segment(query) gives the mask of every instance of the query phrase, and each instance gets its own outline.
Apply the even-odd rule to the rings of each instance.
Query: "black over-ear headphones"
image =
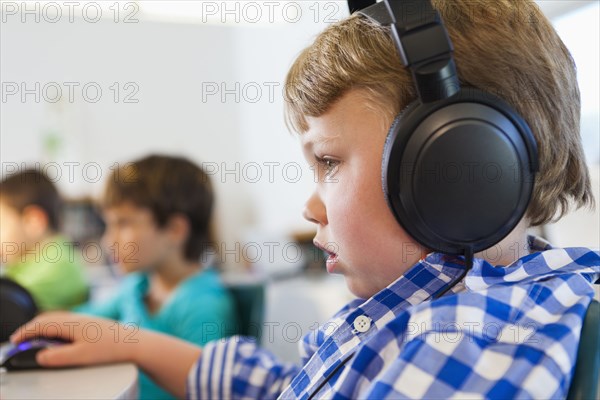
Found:
[[[537,148],[535,140],[526,122],[506,103],[494,95],[472,88],[460,88],[452,53],[453,48],[439,14],[428,0],[384,0],[378,3],[373,0],[348,0],[351,12],[357,11],[383,25],[390,25],[393,39],[400,52],[403,64],[411,71],[419,98],[396,117],[389,131],[384,150],[382,165],[383,188],[388,205],[399,223],[415,240],[431,250],[454,255],[465,255],[469,268],[474,253],[488,248],[501,241],[517,224],[523,216],[529,203],[538,166]]]

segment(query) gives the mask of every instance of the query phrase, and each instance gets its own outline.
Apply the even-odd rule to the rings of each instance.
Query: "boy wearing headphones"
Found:
[[[453,66],[443,56],[431,65],[439,68],[406,70],[389,29],[368,17],[355,15],[325,30],[298,58],[288,74],[286,90],[288,124],[298,133],[308,162],[319,162],[320,178],[306,205],[304,216],[317,225],[316,245],[329,252],[327,271],[344,275],[350,290],[359,297],[341,310],[317,332],[305,337],[301,347],[303,366],[285,365],[243,337],[209,343],[202,349],[149,332],[139,332],[139,344],[113,343],[109,337],[94,344],[85,343],[77,329],[72,336],[75,344],[39,353],[40,363],[50,366],[132,360],[176,395],[194,398],[335,398],[564,397],[569,389],[584,315],[593,295],[592,285],[600,276],[599,251],[584,248],[556,249],[541,239],[527,235],[526,229],[562,216],[571,202],[580,207],[593,202],[579,137],[579,97],[572,58],[549,23],[532,2],[496,2],[493,16],[486,2],[434,1],[454,45],[454,56],[460,82],[500,97],[528,123],[538,148],[528,147],[528,129],[515,121],[517,135],[507,140],[522,148],[505,153],[518,161],[515,196],[489,197],[485,179],[469,196],[487,195],[466,207],[456,221],[469,221],[471,211],[478,214],[477,227],[489,227],[508,201],[516,208],[498,226],[507,231],[496,233],[483,230],[488,241],[463,240],[478,231],[466,222],[463,230],[438,224],[439,243],[422,232],[447,216],[447,202],[456,202],[447,164],[432,174],[439,186],[439,195],[425,198],[429,208],[420,222],[410,223],[395,201],[412,189],[413,200],[432,188],[415,179],[431,176],[418,171],[408,175],[412,186],[390,187],[394,154],[396,123],[389,139],[386,135],[397,113],[418,97],[424,102],[429,96],[452,95],[453,87],[445,83]],[[13,337],[16,342],[41,332],[45,323],[73,321],[70,314],[48,314],[36,319]],[[437,136],[423,140],[419,155],[443,145]],[[448,146],[448,152],[458,154],[472,142]],[[443,125],[460,137],[460,120]],[[404,61],[421,56],[402,47]],[[504,137],[489,126],[482,131],[496,138]],[[535,185],[523,186],[536,167]],[[411,111],[397,119],[399,124],[414,117]],[[401,38],[410,30],[396,29]],[[435,26],[432,35],[439,38],[440,30]]]

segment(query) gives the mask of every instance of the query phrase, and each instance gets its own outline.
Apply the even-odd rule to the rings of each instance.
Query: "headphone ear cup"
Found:
[[[420,101],[414,101],[410,103],[399,112],[394,119],[390,128],[387,134],[384,146],[382,160],[382,186],[385,198],[389,208],[392,209],[390,198],[391,193],[389,193],[387,180],[388,170],[390,163],[390,158],[394,142],[395,142],[400,123],[406,118],[420,105]],[[397,163],[391,162],[393,166]]]
[[[495,96],[475,90],[469,90],[440,102],[428,103],[413,102],[395,118],[387,136],[382,159],[382,186],[387,203],[396,220],[409,235],[428,249],[448,254],[464,254],[466,248],[476,252],[489,248],[507,236],[524,215],[533,190],[534,176],[537,169],[537,154],[535,140],[527,124],[511,107]]]

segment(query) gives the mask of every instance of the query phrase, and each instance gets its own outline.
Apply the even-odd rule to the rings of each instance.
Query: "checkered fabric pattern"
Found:
[[[464,263],[463,258],[431,253],[396,281],[368,300],[357,299],[346,306],[318,330],[306,336],[301,345],[302,367],[282,364],[276,358],[249,339],[237,337],[209,343],[188,376],[188,398],[217,399],[250,398],[260,399],[321,398],[345,399],[370,398],[563,398],[567,393],[573,371],[583,316],[593,295],[592,285],[600,279],[600,252],[585,248],[554,249],[542,239],[529,237],[531,253],[507,267],[495,267],[481,259],[475,259],[473,267],[462,281],[441,297],[434,297],[460,276]]]

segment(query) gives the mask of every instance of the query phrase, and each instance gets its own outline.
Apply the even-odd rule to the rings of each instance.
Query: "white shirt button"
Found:
[[[359,316],[354,320],[353,325],[355,330],[361,333],[365,332],[369,330],[371,325],[371,319],[364,315],[360,315],[362,316]]]

